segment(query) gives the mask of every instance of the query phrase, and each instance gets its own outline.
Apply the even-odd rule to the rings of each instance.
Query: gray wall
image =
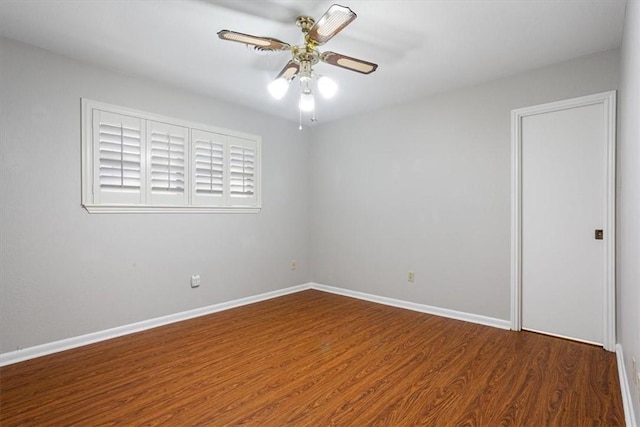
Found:
[[[635,419],[640,422],[640,398],[632,376],[632,356],[640,363],[640,182],[640,2],[630,1],[627,6],[621,53],[621,70],[618,118],[619,123],[617,144],[618,150],[617,237],[617,258],[618,342],[622,345],[625,358],[625,364],[632,397],[635,407]]]
[[[1,62],[0,93],[1,106],[0,309],[0,353],[97,331],[308,282],[309,214],[308,176],[309,148],[307,133],[298,131],[297,125],[191,93],[93,67],[17,43],[0,39]],[[258,214],[88,214],[80,205],[80,101],[82,97],[263,136],[263,211]],[[191,289],[188,281],[193,273],[202,275],[201,288]],[[298,270],[290,271],[290,260],[298,260]]]
[[[323,125],[314,131],[311,144],[312,174],[311,245],[312,277],[316,282],[399,299],[506,320],[510,320],[510,113],[512,109],[618,88],[618,51],[608,51],[513,77],[434,96],[418,101]],[[415,284],[407,283],[407,270],[415,271]]]

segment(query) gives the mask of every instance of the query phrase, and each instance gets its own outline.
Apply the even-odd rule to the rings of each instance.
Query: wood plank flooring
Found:
[[[67,426],[122,425],[221,426],[234,425],[289,426],[578,426],[593,425],[624,426],[624,418],[614,354],[592,346],[531,333],[506,331],[310,290],[0,368],[0,426]]]

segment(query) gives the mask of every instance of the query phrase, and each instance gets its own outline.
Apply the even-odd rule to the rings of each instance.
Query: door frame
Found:
[[[517,331],[522,330],[522,136],[521,131],[522,119],[529,116],[602,103],[606,143],[606,154],[604,159],[606,175],[604,198],[602,205],[604,209],[604,275],[602,279],[603,318],[603,347],[609,351],[615,351],[616,332],[615,269],[615,220],[616,142],[616,90],[512,110],[511,115],[511,329]]]

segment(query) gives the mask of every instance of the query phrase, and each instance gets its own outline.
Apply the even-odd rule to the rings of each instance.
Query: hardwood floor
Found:
[[[0,426],[32,425],[164,425],[187,426],[259,425],[264,426],[399,426],[418,425],[457,426],[572,426],[595,425],[624,426],[624,418],[614,354],[592,346],[526,332],[512,332],[390,307],[316,291],[306,291],[0,368]]]

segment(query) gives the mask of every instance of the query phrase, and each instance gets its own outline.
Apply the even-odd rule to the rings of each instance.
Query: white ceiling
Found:
[[[618,47],[621,41],[625,0],[500,0],[432,1],[334,0],[358,13],[358,18],[322,48],[377,63],[380,67],[373,74],[363,75],[321,63],[314,67],[317,73],[328,75],[338,82],[341,90],[333,100],[319,102],[317,116],[320,123],[454,88],[490,80],[592,53]],[[298,122],[296,90],[291,90],[282,101],[274,101],[265,88],[290,58],[287,52],[260,55],[240,44],[219,40],[216,33],[222,29],[276,38],[291,44],[301,44],[303,35],[295,25],[296,15],[305,14],[319,18],[334,1],[240,0],[134,0],[0,0],[0,35],[111,69],[168,83],[220,99],[253,108]]]

